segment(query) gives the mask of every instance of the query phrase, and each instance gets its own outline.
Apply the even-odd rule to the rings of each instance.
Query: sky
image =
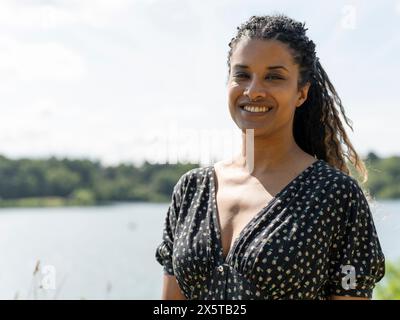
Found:
[[[229,116],[226,89],[228,43],[235,34],[237,27],[253,15],[283,13],[306,24],[308,35],[316,44],[317,55],[335,87],[343,103],[347,117],[351,119],[354,131],[346,127],[349,136],[358,153],[363,156],[372,150],[381,156],[399,155],[400,115],[398,92],[400,64],[398,53],[400,49],[400,0],[372,1],[306,1],[196,0],[0,0],[0,154],[12,158],[41,158],[53,156],[99,160],[108,166],[123,162],[140,163],[145,160],[152,162],[198,161],[204,163],[229,157],[240,148],[240,131]]]

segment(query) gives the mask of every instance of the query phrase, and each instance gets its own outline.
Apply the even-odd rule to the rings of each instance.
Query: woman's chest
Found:
[[[251,184],[238,186],[226,185],[217,192],[216,197],[216,214],[218,221],[219,230],[224,253],[225,257],[233,245],[235,239],[239,236],[241,232],[251,221],[273,198],[266,190],[257,185]]]
[[[177,267],[184,275],[187,269],[186,264],[190,264],[191,273],[187,277],[197,274],[207,278],[211,277],[214,272],[218,273],[218,267],[222,264],[228,264],[230,268],[253,283],[259,290],[267,290],[270,295],[286,295],[288,289],[301,291],[305,287],[318,287],[323,284],[326,276],[327,264],[329,262],[330,242],[332,235],[327,219],[329,212],[322,210],[320,212],[310,211],[311,206],[302,206],[300,201],[289,201],[286,205],[279,200],[274,202],[270,209],[264,212],[251,222],[240,236],[230,255],[229,261],[224,261],[219,253],[219,246],[218,231],[213,224],[213,216],[211,210],[208,215],[203,213],[197,216],[206,217],[209,223],[206,228],[199,228],[180,237],[180,242],[183,248],[175,258],[179,261]],[[188,220],[188,225],[195,226],[195,220]],[[174,250],[179,250],[177,245]]]

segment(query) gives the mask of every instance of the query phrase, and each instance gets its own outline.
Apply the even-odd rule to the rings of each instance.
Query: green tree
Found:
[[[74,203],[74,202],[78,204],[85,205],[91,205],[95,203],[96,201],[94,194],[91,190],[81,188],[81,189],[74,190],[70,196],[71,202]]]

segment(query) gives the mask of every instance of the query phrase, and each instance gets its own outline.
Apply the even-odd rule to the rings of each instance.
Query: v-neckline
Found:
[[[214,164],[210,166],[212,171],[211,178],[211,188],[210,192],[213,205],[213,215],[215,230],[218,236],[217,242],[218,244],[219,256],[223,263],[228,263],[230,257],[234,251],[237,244],[242,237],[245,232],[248,228],[265,210],[270,208],[286,190],[292,186],[306,173],[312,169],[315,165],[321,161],[321,159],[317,159],[302,171],[279,191],[269,202],[248,221],[239,233],[237,237],[231,242],[231,246],[228,251],[226,256],[224,256],[222,238],[222,232],[221,228],[218,208],[217,203],[217,196],[216,198],[217,190],[215,180],[218,182],[216,175]]]

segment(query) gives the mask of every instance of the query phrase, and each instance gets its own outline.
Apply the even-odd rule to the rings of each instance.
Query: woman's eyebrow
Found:
[[[287,71],[288,73],[289,71],[289,70],[283,66],[281,65],[277,65],[273,66],[270,66],[265,69],[273,70],[278,69],[283,69]],[[246,65],[242,64],[235,64],[233,67],[233,68],[237,69],[235,68],[242,69],[246,69],[250,68]]]

